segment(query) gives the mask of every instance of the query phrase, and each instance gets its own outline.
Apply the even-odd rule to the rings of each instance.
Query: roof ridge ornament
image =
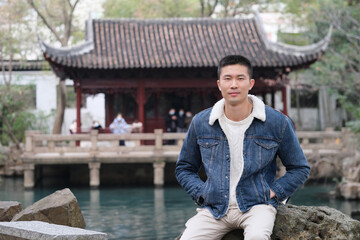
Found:
[[[284,43],[280,42],[273,42],[269,40],[265,31],[258,10],[254,10],[254,18],[256,23],[259,28],[263,38],[266,48],[270,49],[279,53],[298,56],[304,56],[308,54],[310,54],[323,53],[327,48],[331,38],[333,27],[334,26],[330,25],[329,30],[326,36],[321,40],[316,43],[304,46],[298,46]]]
[[[85,53],[87,53],[93,50],[94,48],[93,40],[92,39],[76,45],[64,47],[55,47],[51,46],[43,41],[37,32],[38,41],[41,49],[44,54],[45,52],[49,54],[54,55],[61,57],[72,56],[81,55]]]
[[[89,17],[87,21],[86,19],[85,32],[85,40],[88,41],[93,41],[93,20],[91,15],[89,12]]]

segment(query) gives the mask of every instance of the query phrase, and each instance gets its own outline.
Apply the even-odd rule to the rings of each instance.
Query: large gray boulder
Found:
[[[296,240],[301,239],[305,240],[310,239],[328,239],[339,240],[360,239],[360,222],[346,215],[335,209],[327,207],[301,206],[297,206],[288,204],[286,205],[279,206],[274,228],[271,238],[273,240]],[[243,239],[243,230],[235,230],[226,235],[222,240],[239,240]]]
[[[14,216],[22,210],[22,208],[21,203],[14,201],[0,201],[0,222],[4,221],[7,222],[11,221]]]
[[[6,222],[0,223],[0,240],[56,240],[54,239],[61,240],[107,240],[107,234],[88,230],[60,225],[52,224],[47,223],[39,221],[21,221],[17,222]]]
[[[274,240],[306,240],[310,239],[319,240],[323,239],[332,240],[354,240],[360,239],[360,222],[346,215],[335,209],[327,207],[299,206],[288,204],[279,206],[271,239]],[[222,238],[222,240],[243,240],[243,230],[239,229],[231,232]],[[176,240],[180,239],[180,235],[177,239]]]
[[[12,221],[41,221],[56,224],[68,226],[72,227],[85,228],[85,222],[76,198],[70,190],[68,188],[58,191],[38,201],[32,205],[28,207],[13,217]]]

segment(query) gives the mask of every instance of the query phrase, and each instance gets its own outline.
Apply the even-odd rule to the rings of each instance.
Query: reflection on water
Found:
[[[184,228],[184,224],[190,217],[194,215],[196,206],[182,188],[171,188],[158,189],[148,188],[102,188],[98,190],[92,190],[85,188],[72,188],[71,190],[77,198],[87,225],[87,229],[108,233],[109,239],[175,239]],[[335,199],[330,199],[327,193],[333,189],[333,185],[315,185],[305,187],[296,192],[290,200],[290,203],[300,205],[321,205],[330,206],[340,210],[350,215],[351,211],[356,209],[360,209],[360,201],[342,201]],[[22,179],[4,179],[0,184],[0,200],[13,200],[21,202],[24,208],[59,189],[51,188],[37,188],[31,191],[23,191]]]

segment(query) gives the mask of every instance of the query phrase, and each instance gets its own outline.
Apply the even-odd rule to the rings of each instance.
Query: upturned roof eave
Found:
[[[61,47],[59,48],[51,46],[43,41],[39,35],[38,36],[38,41],[41,49],[43,53],[45,53],[51,56],[58,57],[64,57],[80,55],[91,52],[94,48],[94,44],[92,39],[76,45],[69,47]]]
[[[262,35],[266,48],[272,51],[282,54],[290,55],[295,56],[304,56],[309,55],[320,54],[324,53],[328,46],[331,38],[333,27],[334,26],[330,25],[327,35],[321,40],[319,42],[304,46],[299,46],[287,44],[280,42],[273,42],[268,39],[267,34],[266,34],[261,21],[260,16],[258,11],[255,11],[255,17],[254,17],[257,24]]]

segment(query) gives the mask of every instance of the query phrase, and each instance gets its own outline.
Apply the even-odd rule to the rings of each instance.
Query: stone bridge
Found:
[[[36,131],[26,131],[26,137],[25,150],[22,157],[24,172],[24,188],[33,188],[35,184],[34,170],[37,165],[85,164],[89,166],[89,183],[90,187],[98,187],[100,184],[100,169],[102,164],[115,163],[153,163],[154,178],[153,181],[155,186],[163,186],[164,182],[164,167],[167,162],[176,162],[186,133],[164,133],[162,129],[157,129],[152,133],[132,133],[119,135],[115,134],[103,133],[99,134],[97,130],[93,130],[89,133],[66,135],[46,135]],[[318,131],[306,132],[298,131],[297,135],[304,151],[308,159],[336,159],[336,161],[352,153],[347,147],[349,139],[349,134],[344,130],[342,131],[326,131],[322,132]],[[119,146],[119,140],[125,140],[125,146]],[[173,145],[168,145],[169,142],[176,143]]]

